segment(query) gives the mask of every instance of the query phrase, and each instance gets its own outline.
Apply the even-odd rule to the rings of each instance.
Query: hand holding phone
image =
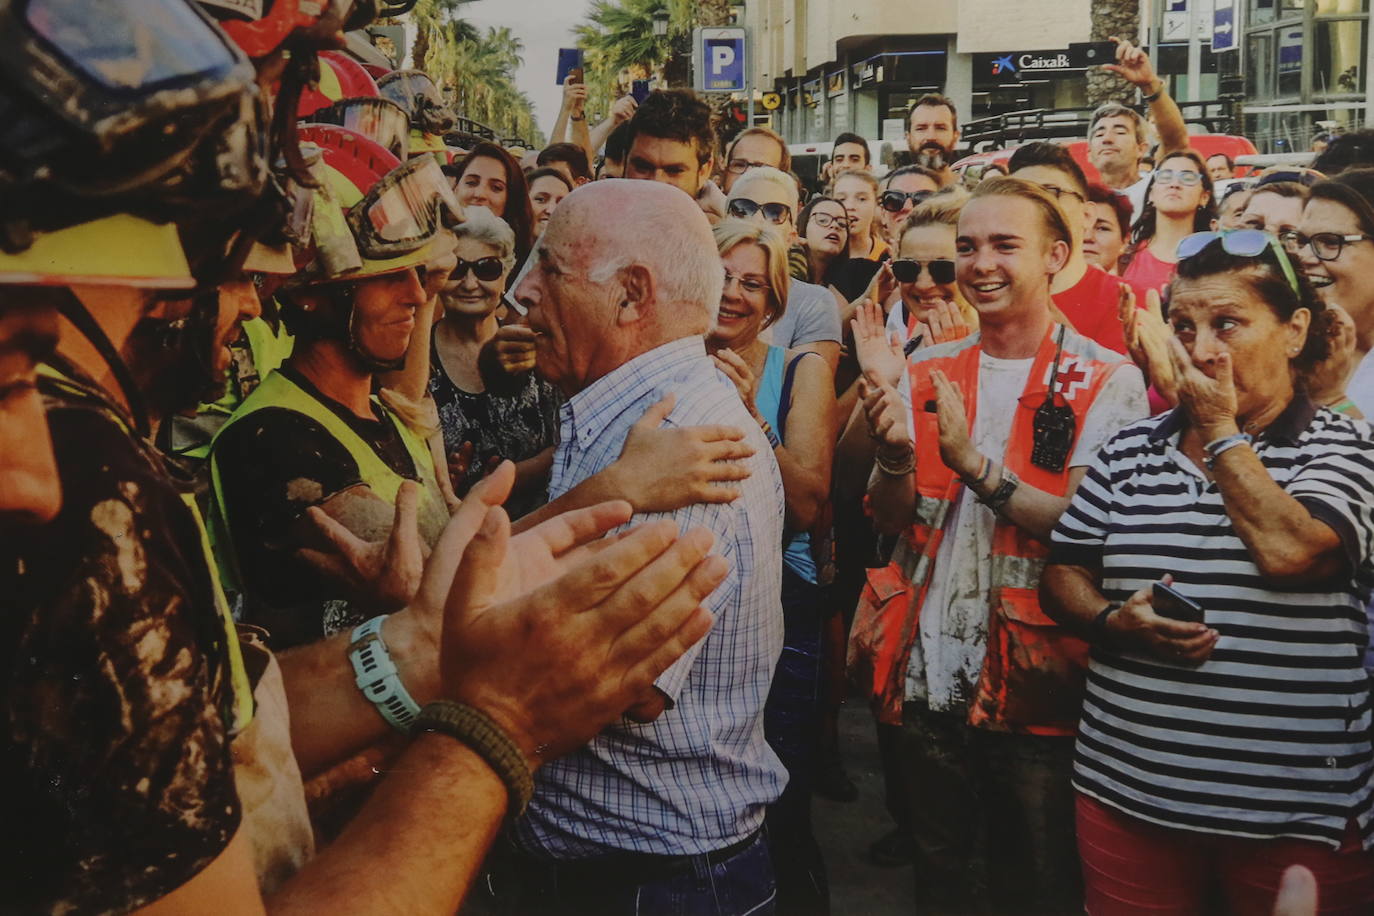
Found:
[[[1169,585],[1157,581],[1152,588],[1152,606],[1155,613],[1173,620],[1190,623],[1205,623],[1205,610],[1202,605],[1188,598]]]

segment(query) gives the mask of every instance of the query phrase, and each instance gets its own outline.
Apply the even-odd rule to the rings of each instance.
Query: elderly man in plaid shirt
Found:
[[[655,182],[611,180],[580,187],[559,206],[543,237],[536,264],[515,291],[536,334],[538,371],[567,394],[549,490],[553,501],[615,461],[635,421],[668,394],[676,396],[666,426],[731,425],[743,430],[754,451],[734,502],[693,505],[669,515],[684,527],[701,525],[715,533],[715,550],[730,563],[730,574],[707,602],[716,619],[712,632],[658,679],[650,693],[582,750],[540,768],[533,801],[492,866],[487,884],[501,912],[628,914],[667,912],[772,914],[774,877],[761,832],[765,807],[781,794],[787,773],[764,739],[763,708],[784,636],[780,597],[783,490],[777,465],[763,433],[705,352],[703,336],[714,322],[724,274],[707,220],[686,194]],[[637,514],[634,523],[658,517]]]

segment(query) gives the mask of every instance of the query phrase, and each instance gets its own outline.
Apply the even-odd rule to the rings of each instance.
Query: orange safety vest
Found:
[[[961,494],[962,482],[939,456],[937,413],[924,409],[936,397],[931,375],[938,368],[964,392],[968,428],[974,429],[982,335],[975,334],[936,348],[909,364],[916,448],[916,519],[899,540],[888,567],[871,569],[857,609],[850,642],[850,671],[869,684],[878,721],[900,725],[910,653],[919,635],[919,617],[949,514]],[[1037,589],[1049,545],[999,516],[994,527],[987,650],[976,694],[967,711],[969,724],[990,729],[1046,735],[1073,735],[1076,731],[1088,657],[1088,645],[1057,626],[1040,608]],[[1001,459],[1025,484],[1061,497],[1067,493],[1071,468],[1053,472],[1031,463],[1034,415],[1047,397],[1058,332],[1055,324],[1040,345],[1014,417],[1006,451]],[[1072,409],[1080,435],[1088,412],[1113,372],[1125,363],[1121,356],[1068,329],[1064,335],[1055,398]]]

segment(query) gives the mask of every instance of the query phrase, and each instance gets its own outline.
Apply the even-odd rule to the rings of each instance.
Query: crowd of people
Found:
[[[872,866],[911,868],[915,907],[924,914],[1374,913],[1374,431],[1374,145],[1362,131],[1334,137],[1312,165],[1239,176],[1230,157],[1201,155],[1146,52],[1121,40],[1111,69],[1141,96],[1098,108],[1088,126],[1086,163],[1054,141],[1021,144],[998,166],[960,172],[957,105],[935,93],[911,104],[904,160],[888,169],[857,134],[838,135],[817,189],[798,179],[784,138],[760,125],[722,136],[710,104],[689,90],[657,89],[589,125],[586,86],[569,81],[550,145],[531,152],[460,134],[432,79],[343,54],[344,36],[406,3],[162,0],[0,4],[0,31],[12,57],[0,82],[0,586],[4,595],[4,910],[59,913],[326,911],[503,914],[828,914],[833,904],[812,799],[855,800],[836,721],[846,696],[871,707],[891,824],[872,824]]]

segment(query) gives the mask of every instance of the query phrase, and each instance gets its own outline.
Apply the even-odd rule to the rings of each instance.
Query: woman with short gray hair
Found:
[[[435,400],[455,493],[461,497],[495,462],[506,458],[516,462],[516,485],[506,507],[516,519],[540,503],[557,435],[559,398],[554,389],[530,371],[515,376],[499,391],[488,390],[477,364],[481,350],[498,332],[496,313],[516,258],[515,234],[508,224],[481,207],[468,207],[465,221],[454,228],[457,264],[439,295],[444,312],[433,330],[428,391]]]

